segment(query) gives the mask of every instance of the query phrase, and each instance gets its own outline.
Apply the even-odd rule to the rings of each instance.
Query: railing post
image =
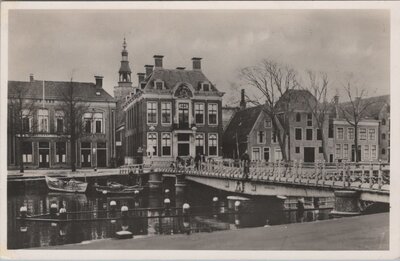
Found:
[[[379,165],[378,176],[378,189],[380,190],[382,186],[382,165],[380,161]]]
[[[370,165],[369,178],[369,188],[372,188],[373,184],[373,166],[371,161]]]
[[[361,187],[364,182],[365,174],[364,165],[362,165],[361,172],[362,172],[361,175],[361,185],[358,187]]]

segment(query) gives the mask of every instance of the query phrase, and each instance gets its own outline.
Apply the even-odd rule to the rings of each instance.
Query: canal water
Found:
[[[175,189],[174,179],[164,179],[162,188],[154,190],[145,190],[136,195],[122,196],[109,196],[101,195],[91,192],[84,194],[57,193],[35,189],[26,189],[22,192],[9,192],[8,199],[8,249],[18,249],[78,243],[85,241],[111,238],[115,238],[118,231],[129,231],[133,233],[134,237],[161,236],[168,234],[209,232],[221,230],[239,229],[245,227],[270,226],[281,224],[299,222],[312,222],[318,220],[328,219],[333,203],[333,198],[319,198],[317,202],[314,198],[299,199],[304,202],[305,210],[301,211],[296,210],[299,198],[269,197],[243,197],[189,182],[186,187]],[[75,221],[58,222],[50,221],[48,216],[34,221],[29,220],[25,221],[18,219],[20,206],[27,206],[29,216],[40,215],[49,213],[51,204],[56,204],[58,208],[64,207],[69,212],[75,212],[67,217]],[[126,205],[130,211],[129,218],[121,219],[120,208]],[[185,202],[190,205],[190,217],[182,216],[182,206]],[[115,201],[117,210],[114,216],[110,216],[111,201]],[[165,198],[171,199],[169,209],[165,209]],[[235,209],[236,201],[242,202],[240,206]]]

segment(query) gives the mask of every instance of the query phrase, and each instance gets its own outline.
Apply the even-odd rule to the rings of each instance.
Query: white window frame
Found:
[[[148,125],[157,125],[158,123],[158,102],[156,101],[147,101],[146,106],[146,119],[147,117],[146,121]],[[155,122],[149,122],[149,111],[150,107],[148,106],[151,104],[155,104]]]
[[[161,124],[164,125],[171,125],[172,123],[172,102],[161,102]],[[169,122],[163,122],[163,109],[164,111],[163,105],[167,105],[167,108],[169,104]]]
[[[294,139],[298,141],[304,140],[303,139],[303,128],[299,127],[295,127]],[[299,129],[301,130],[301,139],[298,139],[296,138],[297,134],[296,136],[296,130]]]
[[[271,148],[269,147],[263,147],[262,156],[262,160],[265,160],[265,156],[266,150],[268,150],[269,158],[268,162],[272,161],[271,160]]]
[[[336,130],[336,139],[339,140],[344,140],[344,127],[337,127]],[[339,137],[339,129],[343,130],[342,131],[342,138]]]
[[[368,137],[367,130],[366,128],[359,128],[358,132],[359,130],[359,135],[358,139],[360,140],[367,140]],[[365,137],[366,138],[362,139],[361,132],[363,130],[365,130]]]
[[[197,146],[198,148],[197,141],[198,141],[197,136],[200,135],[202,136],[202,141],[203,145],[202,143],[203,151],[203,155],[205,152],[205,133],[196,133],[195,136],[195,143],[194,141],[195,151]]]
[[[208,103],[207,109],[208,121],[208,125],[214,126],[218,125],[218,108],[219,110],[218,106],[218,103]],[[216,107],[216,111],[215,109],[216,115],[215,113],[216,117],[216,123],[210,123],[210,107],[213,105],[217,106]]]
[[[218,138],[218,133],[208,133],[208,143],[207,141],[208,147],[208,156],[211,157],[218,157],[218,142],[219,136]],[[216,136],[216,155],[211,155],[210,152],[210,136],[211,136],[214,135]]]
[[[306,118],[306,126],[308,127],[312,127],[313,125],[313,114],[311,113],[307,113]],[[309,119],[309,115],[311,115],[311,119]],[[309,123],[311,120],[311,125],[309,125]]]
[[[161,89],[162,90],[166,89],[165,88],[165,86],[164,81],[163,81],[160,79],[156,79],[154,82],[154,88],[155,90],[159,90],[157,87],[157,83],[161,83],[162,84]]]
[[[28,119],[28,124],[29,124],[28,128],[28,132],[31,132],[32,130],[32,124],[33,126],[32,122],[33,118],[31,114],[30,116],[29,110],[25,109],[23,109],[22,112],[22,117],[23,119],[26,118]]]
[[[371,151],[370,159],[372,160],[376,160],[377,158],[377,145],[371,145],[371,148],[370,153]]]
[[[369,128],[368,131],[368,140],[376,140],[376,129],[372,128]],[[373,135],[371,139],[371,131],[373,131]]]
[[[335,159],[342,159],[343,157],[342,151],[342,147],[341,144],[335,144]]]
[[[314,139],[314,132],[312,128],[306,128],[305,134],[305,138],[307,139],[304,140],[309,141],[313,141]],[[311,130],[311,139],[310,140],[308,139],[307,138],[307,130]]]
[[[93,128],[92,126],[93,133],[100,134],[104,133],[104,126],[103,113],[101,112],[97,112],[93,113]],[[97,132],[96,128],[98,127],[96,126],[98,121],[100,121],[100,128],[101,128],[100,132]]]
[[[30,143],[31,145],[31,154],[24,154],[22,150],[21,149],[22,153],[22,157],[23,163],[32,163],[33,161],[33,150],[34,152],[33,144],[32,142],[26,141],[27,142],[26,143]],[[21,144],[25,143],[25,141],[24,142]]]
[[[272,121],[268,119],[267,118],[264,122],[264,128],[271,128],[272,126]],[[266,123],[269,122],[269,124]]]
[[[198,125],[204,125],[205,123],[205,103],[203,103],[195,102],[194,105],[194,116],[195,124]],[[197,111],[196,105],[200,105],[201,106],[202,104],[203,118],[202,116],[203,120],[203,123],[199,123],[197,122],[196,113],[196,109]]]
[[[343,144],[343,153],[342,158],[345,159],[349,159],[349,144]],[[348,149],[345,149],[346,148]]]
[[[158,147],[158,133],[156,132],[148,132],[147,135],[147,141],[146,139],[147,149],[148,149],[151,144],[149,142],[149,136],[154,134],[156,138],[155,140],[156,146],[155,145],[156,149],[155,153],[151,156],[156,157],[158,157],[159,148]],[[146,153],[147,155],[147,150]]]
[[[66,163],[67,153],[67,142],[63,141],[57,141],[59,142],[55,142],[55,155],[56,161],[55,159],[56,163],[65,163]],[[65,145],[65,154],[63,154],[63,157],[61,162],[59,160],[57,152],[57,144],[59,143],[64,143]]]
[[[274,161],[281,160],[283,159],[283,157],[282,153],[281,148],[275,148],[274,153]]]
[[[354,129],[353,127],[348,127],[347,130],[347,136],[348,140],[354,140],[354,134],[355,136]],[[351,137],[350,133],[352,133],[353,137]],[[351,132],[349,131],[352,130]]]
[[[202,91],[206,91],[204,88],[205,85],[208,85],[209,90],[207,91],[211,91],[211,84],[208,82],[202,82],[201,85],[201,89]]]
[[[39,129],[38,130],[39,132],[43,132],[48,133],[49,131],[49,110],[44,108],[40,108],[42,109],[39,109],[37,115],[38,113],[38,125]],[[41,121],[42,120],[46,119],[46,124],[45,129],[41,128],[43,127]],[[45,114],[44,111],[46,111],[46,116]]]
[[[266,142],[266,132],[264,131],[257,131],[257,144],[265,144]],[[263,135],[263,141],[260,141],[260,133],[264,134]]]
[[[252,148],[251,160],[254,161],[252,160],[260,161],[262,156],[261,153],[261,147],[252,147]],[[255,155],[255,150],[258,150],[258,158],[254,157]]]
[[[363,151],[362,156],[363,154],[363,159],[361,160],[366,161],[370,159],[370,154],[371,154],[370,150],[370,146],[368,145],[363,145]]]
[[[63,122],[63,127],[62,132],[66,131],[65,130],[65,126],[64,122],[65,124],[64,118],[65,116],[64,111],[60,110],[56,110],[55,113],[55,132],[58,132],[58,119],[61,119]]]
[[[162,132],[161,135],[161,156],[164,157],[171,157],[173,153],[172,152],[172,133],[170,132]],[[169,135],[169,141],[170,153],[169,155],[165,155],[163,149],[164,147],[168,147],[169,146],[164,146],[164,136],[165,134]]]

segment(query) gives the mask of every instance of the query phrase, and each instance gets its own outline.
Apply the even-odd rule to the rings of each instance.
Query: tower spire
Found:
[[[128,52],[126,48],[127,48],[126,38],[124,36],[123,45],[123,49],[121,53],[122,57],[121,64],[119,71],[119,82],[122,83],[131,83],[131,70],[129,65],[128,56]]]

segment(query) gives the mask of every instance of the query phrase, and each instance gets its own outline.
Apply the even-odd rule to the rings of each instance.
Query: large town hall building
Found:
[[[203,155],[207,158],[212,157],[219,157],[223,154],[221,150],[223,129],[222,124],[222,99],[223,93],[219,91],[204,74],[201,67],[201,58],[192,58],[193,67],[189,70],[182,67],[174,69],[167,69],[163,67],[163,55],[154,55],[154,65],[145,65],[145,73],[139,73],[139,80],[138,87],[133,90],[132,94],[127,97],[123,108],[125,112],[125,134],[126,152],[125,163],[139,162],[149,160],[171,161],[179,157],[194,157],[198,154]]]

